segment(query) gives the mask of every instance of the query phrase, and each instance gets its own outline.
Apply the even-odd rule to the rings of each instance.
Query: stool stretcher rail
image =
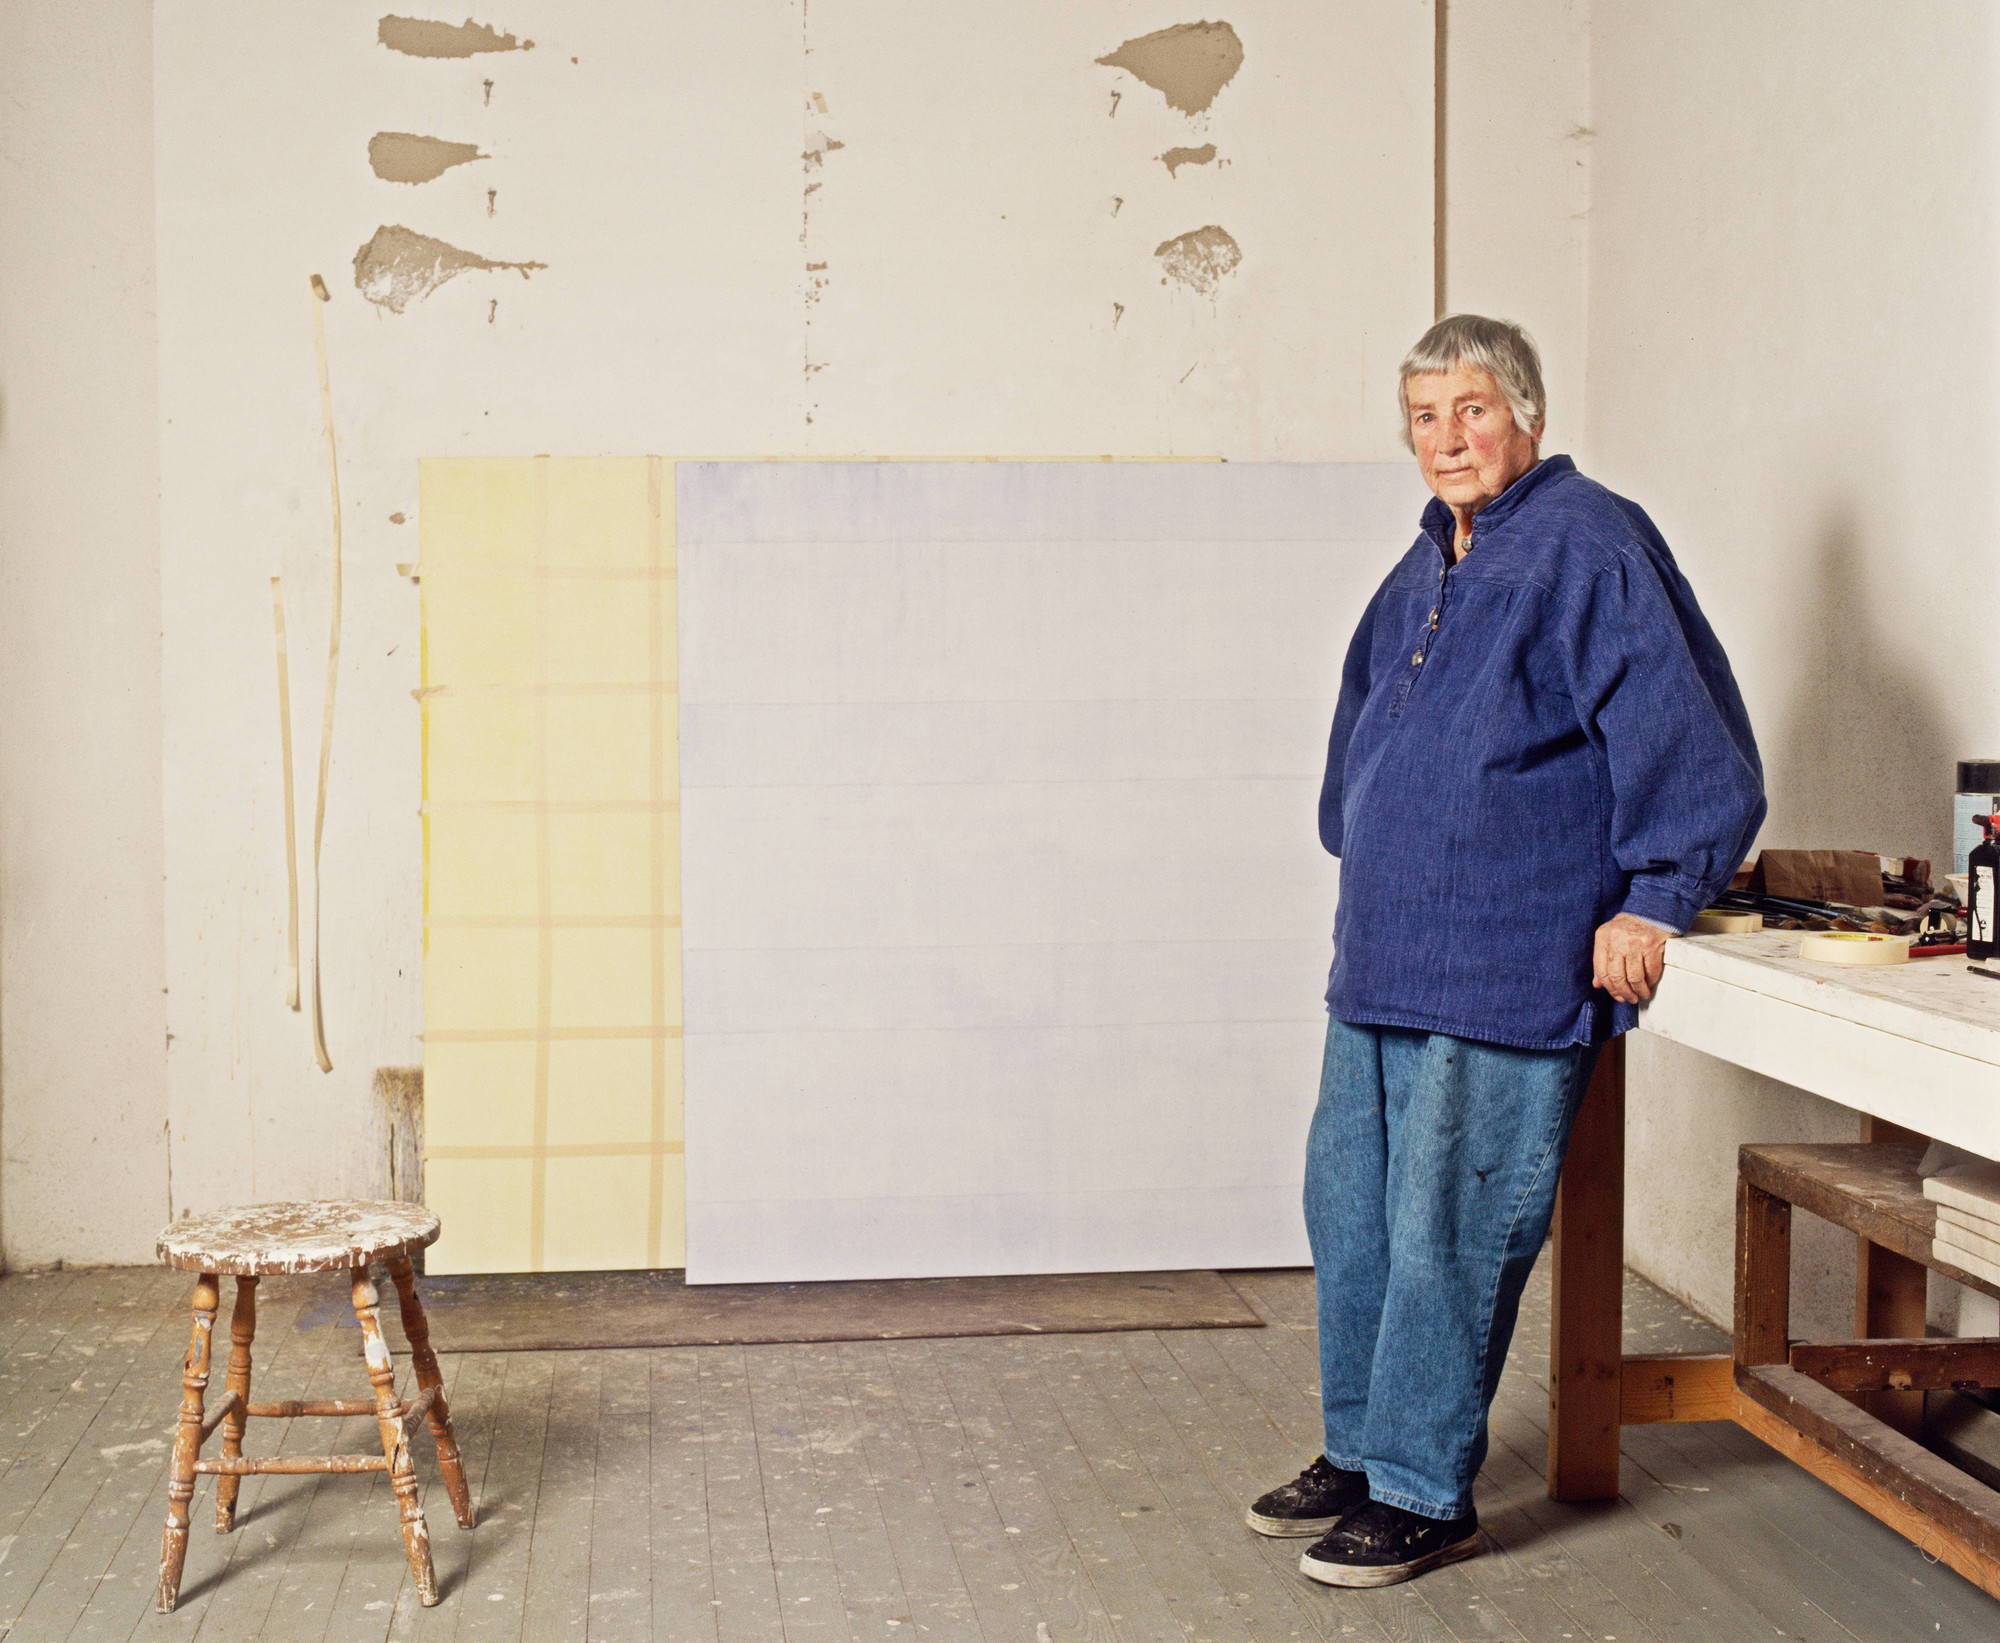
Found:
[[[355,1474],[389,1470],[389,1461],[384,1455],[350,1454],[325,1457],[290,1456],[254,1457],[216,1457],[198,1460],[194,1469],[197,1475],[236,1476],[262,1475]]]

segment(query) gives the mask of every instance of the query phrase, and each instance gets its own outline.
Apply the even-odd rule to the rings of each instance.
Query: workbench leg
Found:
[[[1767,1192],[1739,1173],[1737,1192],[1735,1260],[1735,1301],[1731,1356],[1736,1364],[1758,1365],[1785,1364],[1789,1361],[1790,1264],[1792,1203]]]
[[[1864,1338],[1922,1339],[1927,1333],[1927,1271],[1921,1263],[1857,1236],[1855,1333]],[[1858,1405],[1908,1437],[1919,1438],[1923,1426],[1924,1392],[1887,1390],[1854,1394]],[[1923,1143],[1929,1138],[1890,1122],[1863,1115],[1861,1140],[1874,1142],[1897,1141]]]
[[[1573,1128],[1558,1188],[1552,1235],[1551,1407],[1546,1475],[1549,1496],[1567,1502],[1617,1497],[1623,1364],[1622,1327],[1625,1038],[1621,1035],[1602,1046]]]

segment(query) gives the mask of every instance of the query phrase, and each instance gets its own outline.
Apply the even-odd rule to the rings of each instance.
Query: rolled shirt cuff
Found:
[[[1661,927],[1673,935],[1679,935],[1689,929],[1704,903],[1684,887],[1653,875],[1637,875],[1632,880],[1620,911]]]

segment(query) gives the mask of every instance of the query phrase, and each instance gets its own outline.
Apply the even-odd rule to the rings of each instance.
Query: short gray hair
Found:
[[[1462,368],[1484,371],[1492,377],[1518,425],[1538,438],[1545,414],[1546,399],[1537,348],[1524,329],[1511,321],[1470,314],[1455,314],[1438,321],[1415,344],[1401,363],[1397,395],[1402,414],[1401,438],[1406,447],[1412,447],[1406,384],[1413,375],[1446,373]]]

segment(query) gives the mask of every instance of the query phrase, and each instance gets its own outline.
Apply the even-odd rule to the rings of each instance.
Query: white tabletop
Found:
[[[1642,1029],[1988,1157],[2000,1158],[2000,983],[1969,973],[1962,955],[1885,966],[1830,965],[1798,958],[1801,931],[1675,938],[1666,945],[1667,975],[1639,1020]]]
[[[1865,966],[1827,964],[1798,957],[1803,931],[1770,931],[1751,934],[1683,937],[1668,944],[1668,963],[1678,970],[1702,975],[2000,1066],[2000,982],[1970,973],[1963,955],[1911,960],[1904,964]]]

